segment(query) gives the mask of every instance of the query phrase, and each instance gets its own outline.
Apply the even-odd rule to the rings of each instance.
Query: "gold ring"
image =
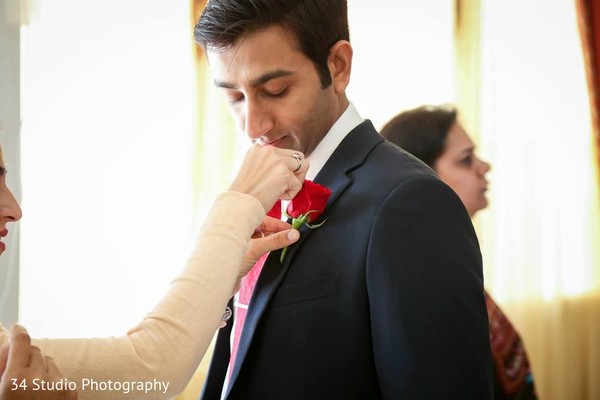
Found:
[[[297,168],[292,172],[295,173],[301,169],[302,165],[302,159],[301,155],[297,153],[294,153],[290,156],[293,158],[298,162],[298,165]]]

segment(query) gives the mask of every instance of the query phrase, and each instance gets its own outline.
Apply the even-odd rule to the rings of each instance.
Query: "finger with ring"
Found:
[[[293,171],[294,173],[300,170],[302,166],[302,158],[299,154],[295,153],[294,153],[290,156],[293,158],[297,161],[298,164],[296,169]]]

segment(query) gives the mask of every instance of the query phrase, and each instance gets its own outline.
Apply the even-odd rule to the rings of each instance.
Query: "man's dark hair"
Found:
[[[209,0],[199,19],[194,31],[194,39],[205,49],[215,51],[227,49],[234,45],[242,38],[248,35],[270,27],[278,25],[294,35],[297,39],[301,52],[312,61],[319,75],[322,88],[328,87],[332,82],[327,60],[330,48],[339,40],[349,40],[349,33],[347,13],[347,0]]]
[[[381,131],[381,135],[391,142],[401,147],[405,150],[421,160],[434,169],[434,164],[444,151],[448,134],[452,126],[457,120],[457,112],[455,108],[451,106],[445,105],[443,106],[424,106],[400,113],[385,125]]]

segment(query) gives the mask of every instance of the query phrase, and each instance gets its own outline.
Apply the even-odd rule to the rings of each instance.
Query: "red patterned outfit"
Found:
[[[491,351],[494,364],[494,391],[496,400],[526,400],[537,399],[532,374],[524,345],[519,335],[509,320],[487,292],[485,298],[489,321]]]

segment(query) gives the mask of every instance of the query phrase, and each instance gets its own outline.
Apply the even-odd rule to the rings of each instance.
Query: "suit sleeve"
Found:
[[[396,188],[381,206],[374,221],[369,246],[367,265],[367,278],[375,362],[383,399],[434,399],[479,400],[492,398],[492,376],[487,315],[484,298],[481,256],[476,236],[469,217],[460,200],[448,186],[431,176],[413,179]]]

